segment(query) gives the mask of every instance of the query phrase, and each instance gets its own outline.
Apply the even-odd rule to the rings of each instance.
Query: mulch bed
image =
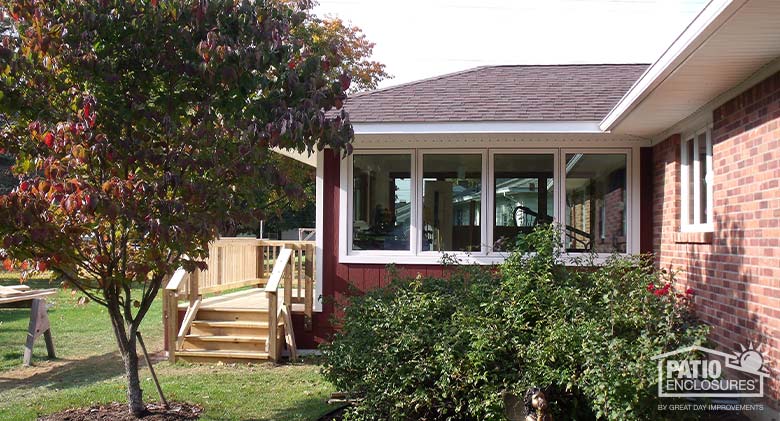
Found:
[[[112,403],[107,405],[94,406],[89,408],[82,408],[70,409],[42,417],[37,419],[41,421],[134,421],[139,420],[128,413],[127,403]],[[148,414],[141,418],[145,421],[168,421],[197,420],[203,411],[202,407],[185,403],[171,402],[169,410],[165,410],[162,404],[148,404],[147,407]]]

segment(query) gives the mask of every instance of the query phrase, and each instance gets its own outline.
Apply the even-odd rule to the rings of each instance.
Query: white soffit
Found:
[[[272,151],[287,157],[291,158],[308,165],[313,167],[317,167],[317,152],[310,154],[305,152],[301,153],[294,150],[284,149],[276,147],[271,148]]]
[[[713,0],[707,6],[663,55],[637,82],[601,123],[600,128],[613,132],[648,137],[658,134],[692,114],[722,93],[744,81],[780,55],[780,0]]]

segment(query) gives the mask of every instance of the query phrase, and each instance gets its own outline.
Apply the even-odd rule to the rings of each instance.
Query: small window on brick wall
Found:
[[[710,128],[707,128],[685,137],[681,145],[681,230],[684,232],[713,231],[713,193],[712,138]]]

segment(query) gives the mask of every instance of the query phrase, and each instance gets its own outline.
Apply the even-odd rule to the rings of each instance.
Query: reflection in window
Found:
[[[495,213],[493,232],[495,241],[494,250],[499,251],[506,251],[511,250],[518,235],[531,232],[536,225],[550,223],[554,212],[553,190],[554,158],[553,154],[497,154],[494,158],[494,171],[495,189],[494,193]]]
[[[572,252],[592,251],[605,253],[618,252],[626,252],[626,154],[566,154],[566,174],[565,243],[567,251]]]
[[[426,154],[423,158],[423,226],[422,251],[481,251],[481,242],[480,219],[482,156],[473,154]]]
[[[353,155],[353,233],[352,250],[410,250],[411,202],[411,156],[407,154],[383,155],[369,154],[371,155]]]

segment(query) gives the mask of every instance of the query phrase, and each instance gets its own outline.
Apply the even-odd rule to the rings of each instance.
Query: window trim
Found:
[[[513,148],[509,149],[489,149],[489,170],[488,185],[486,189],[489,193],[487,198],[490,229],[486,228],[488,232],[486,239],[488,249],[488,253],[492,255],[499,254],[506,256],[507,252],[497,251],[493,250],[495,240],[493,227],[495,215],[495,178],[494,174],[495,168],[495,155],[553,155],[553,222],[557,223],[559,219],[558,211],[559,207],[559,196],[560,182],[558,170],[559,166],[560,148],[546,148],[542,149],[538,148],[533,149],[527,148]]]
[[[634,207],[635,195],[634,191],[640,190],[634,186],[635,173],[638,177],[638,171],[634,172],[634,151],[631,149],[619,148],[560,148],[560,159],[561,163],[558,167],[560,174],[561,186],[566,186],[566,154],[622,154],[626,156],[626,200],[624,204],[626,213],[626,227],[627,231],[625,234],[626,252],[621,254],[631,254],[639,251],[635,247],[634,236],[640,234],[634,225]],[[559,191],[561,206],[557,209],[558,220],[565,224],[565,214],[566,192],[565,188],[561,188]],[[561,232],[561,241],[564,246],[563,255],[572,259],[580,259],[589,255],[589,253],[577,252],[565,252],[566,236],[565,232]],[[614,253],[595,253],[596,258],[606,260]],[[639,219],[639,212],[637,212],[637,219]]]
[[[486,184],[488,150],[484,149],[417,149],[417,168],[419,168],[418,178],[414,179],[417,189],[417,203],[423,204],[423,195],[424,155],[437,155],[460,154],[479,155],[481,158],[481,182],[480,217],[480,252],[448,251],[422,251],[423,206],[418,206],[414,209],[417,214],[418,227],[416,246],[416,255],[424,257],[439,257],[443,254],[461,256],[487,257],[488,253],[487,245],[483,240],[487,239],[486,215],[485,214],[486,204],[485,197],[487,182]]]
[[[367,148],[357,150],[340,162],[339,207],[348,211],[339,213],[339,233],[338,262],[346,264],[412,264],[435,265],[441,264],[443,255],[452,256],[464,264],[500,264],[508,257],[508,253],[492,250],[492,219],[494,212],[493,187],[494,156],[498,154],[554,154],[554,223],[561,221],[565,211],[562,205],[565,201],[565,167],[562,163],[567,153],[600,154],[624,154],[626,158],[626,254],[639,253],[640,209],[639,198],[640,184],[638,178],[639,146],[596,147],[578,147],[562,145],[558,147],[537,148],[533,147],[523,148],[489,147],[441,149],[421,148]],[[454,252],[422,251],[421,231],[422,209],[417,203],[422,203],[422,159],[424,153],[446,154],[467,153],[482,155],[482,178],[483,188],[480,220],[482,237],[486,240],[480,252]],[[412,154],[412,197],[414,209],[411,216],[410,239],[415,247],[411,251],[352,250],[352,187],[353,155],[368,154],[406,154]],[[563,253],[562,258],[570,264],[585,264],[581,259],[588,253]],[[600,264],[605,262],[613,253],[596,253],[595,260],[587,264]]]
[[[415,255],[414,244],[417,232],[416,225],[417,184],[416,181],[417,175],[416,170],[415,153],[414,149],[379,149],[375,150],[357,151],[344,160],[348,162],[346,166],[347,177],[347,203],[340,209],[346,209],[347,218],[345,227],[346,235],[346,248],[347,254],[354,256],[411,256]],[[412,209],[410,216],[410,247],[406,250],[353,250],[353,245],[354,191],[354,155],[409,155],[410,162],[411,188],[410,196]]]
[[[680,206],[680,232],[688,233],[693,232],[714,232],[713,216],[714,200],[713,201],[714,191],[713,185],[714,177],[712,145],[712,123],[704,127],[688,133],[681,137],[680,148]],[[707,192],[706,203],[702,204],[700,192],[701,186],[700,180],[694,180],[694,191],[690,193],[690,166],[692,161],[695,175],[700,174],[701,159],[697,159],[699,152],[699,138],[700,134],[705,134],[705,165],[710,169],[704,176],[707,180]],[[701,205],[707,206],[708,221],[702,222],[697,220],[700,216]],[[694,212],[694,221],[689,221],[689,202],[691,193],[693,194]],[[693,142],[694,157],[688,157],[687,142]]]

